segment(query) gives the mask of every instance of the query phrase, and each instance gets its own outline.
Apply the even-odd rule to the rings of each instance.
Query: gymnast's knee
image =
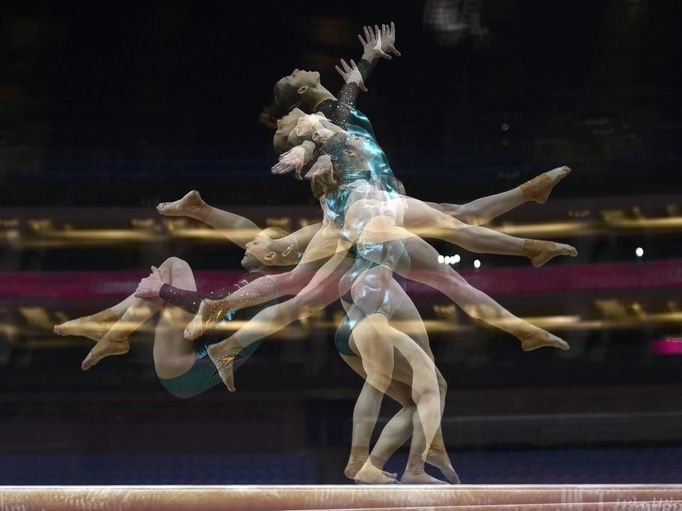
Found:
[[[412,415],[417,411],[417,409],[416,405],[412,400],[411,404],[404,404],[402,408],[404,410]]]
[[[188,268],[189,264],[186,261],[180,258],[175,256],[170,256],[172,257],[169,257],[163,262],[161,266],[165,267],[178,266],[187,266]]]
[[[440,278],[441,286],[459,295],[467,295],[470,291],[471,287],[465,279],[458,274],[447,267],[444,267],[445,271],[439,274]]]
[[[440,403],[441,397],[440,393],[437,387],[426,386],[419,389],[418,392],[415,388],[416,393],[415,398],[415,402],[423,403],[427,401],[435,403]]]

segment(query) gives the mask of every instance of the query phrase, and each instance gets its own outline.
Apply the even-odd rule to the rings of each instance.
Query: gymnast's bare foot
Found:
[[[368,459],[363,466],[357,473],[354,478],[356,484],[399,484],[397,479],[390,477],[384,472],[373,465]]]
[[[361,469],[366,462],[367,462],[368,456],[365,455],[361,456],[355,455],[351,455],[347,464],[344,470],[344,474],[348,479],[355,480],[357,474]],[[383,474],[390,478],[394,479],[398,478],[396,473],[390,473],[382,470]]]
[[[521,187],[525,200],[530,201],[534,201],[540,204],[544,204],[548,198],[553,188],[565,177],[572,171],[568,166],[563,166],[549,171],[542,174],[521,185]]]
[[[184,331],[184,336],[186,340],[194,341],[199,337],[214,323],[220,321],[229,310],[229,306],[224,302],[220,300],[214,300],[204,299],[200,304],[199,310],[193,319],[187,325]]]
[[[554,257],[563,255],[573,257],[577,256],[577,250],[573,246],[561,243],[557,243],[549,241],[545,241],[526,239],[524,243],[522,254],[530,259],[532,263],[535,267],[541,267]]]
[[[198,191],[192,190],[180,199],[172,202],[164,202],[157,205],[156,209],[161,215],[168,216],[185,216],[199,219],[203,219],[206,215],[207,204],[202,199]]]
[[[400,482],[406,484],[433,484],[442,485],[449,484],[445,481],[443,481],[431,476],[425,472],[423,467],[418,468],[406,469],[401,478]]]
[[[209,357],[213,363],[221,379],[230,392],[235,392],[236,390],[234,379],[234,374],[235,364],[240,356],[239,353],[243,347],[234,345],[229,338],[225,340],[209,346],[207,350]]]
[[[346,478],[353,480],[359,471],[367,460],[368,456],[357,456],[351,455],[344,470],[344,474]]]
[[[566,341],[540,328],[538,328],[527,335],[521,337],[521,346],[524,351],[530,351],[545,347],[552,347],[564,350],[569,350],[570,347]]]
[[[127,337],[114,338],[106,335],[100,339],[82,362],[81,369],[85,372],[98,363],[104,358],[111,356],[127,354],[130,349],[130,345]]]
[[[185,339],[189,341],[193,341],[200,337],[203,333],[205,329],[204,326],[204,321],[201,314],[201,307],[199,311],[191,321],[187,325],[184,330],[183,334]]]
[[[110,308],[95,314],[74,319],[54,326],[53,329],[54,333],[60,336],[81,336],[96,341],[100,340],[109,329],[120,319]]]
[[[428,454],[426,462],[440,470],[447,481],[452,484],[460,484],[460,480],[458,475],[454,469],[447,455],[448,454],[434,453],[432,449]]]

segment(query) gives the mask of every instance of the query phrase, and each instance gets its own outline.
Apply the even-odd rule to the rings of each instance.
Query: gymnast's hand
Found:
[[[310,170],[305,176],[306,179],[313,179],[314,177],[326,175],[332,184],[336,184],[333,175],[333,167],[330,155],[321,155],[317,160]]]
[[[362,59],[372,62],[378,57],[384,58],[389,60],[393,58],[384,51],[384,44],[381,31],[376,24],[374,29],[370,26],[364,26],[363,31],[365,35],[364,40],[361,34],[358,34],[358,38],[363,46],[363,52]]]
[[[152,272],[149,276],[144,278],[140,281],[134,294],[135,297],[149,299],[155,298],[159,297],[160,290],[164,283],[160,273],[155,267],[152,267]]]
[[[271,170],[273,174],[279,175],[288,173],[295,169],[296,179],[301,179],[301,171],[305,163],[305,147],[297,146],[282,154],[279,159],[279,162],[273,166]]]
[[[350,66],[346,63],[344,59],[341,59],[341,64],[343,67],[343,69],[337,65],[335,68],[342,77],[347,84],[352,83],[357,84],[360,89],[364,92],[368,91],[364,84],[364,81],[360,72],[357,67],[356,63],[352,59],[350,60],[351,64]]]
[[[391,21],[390,26],[386,24],[382,24],[381,33],[381,49],[383,52],[397,56],[402,56],[395,46],[395,25]]]

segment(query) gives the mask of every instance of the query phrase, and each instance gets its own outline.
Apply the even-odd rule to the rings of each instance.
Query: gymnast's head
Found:
[[[245,253],[241,263],[242,267],[249,271],[270,271],[277,270],[297,264],[300,258],[298,247],[295,238],[286,236],[286,232],[281,229],[273,227],[269,227],[260,232],[254,239],[245,245]]]
[[[360,137],[343,132],[339,132],[327,139],[322,146],[322,152],[329,155],[331,157],[334,167],[341,170],[346,169],[366,169],[367,163],[364,140]]]
[[[319,98],[334,97],[320,84],[320,74],[315,71],[307,71],[295,69],[291,74],[282,78],[275,83],[273,90],[273,101],[264,108],[259,118],[260,122],[273,129],[277,129],[277,121],[295,108],[299,108],[308,113],[312,112],[317,105]]]
[[[273,147],[277,155],[280,154],[292,148],[295,144],[291,141],[289,137],[300,119],[306,115],[303,111],[298,108],[294,108],[293,110],[276,121],[276,131],[273,137]]]

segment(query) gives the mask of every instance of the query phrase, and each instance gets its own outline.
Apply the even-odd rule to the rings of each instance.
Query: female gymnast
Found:
[[[188,263],[177,257],[168,258],[145,279],[141,283],[137,291],[119,303],[95,314],[65,322],[54,327],[54,332],[59,335],[74,335],[87,337],[97,342],[82,362],[81,368],[86,371],[107,356],[126,354],[130,348],[128,337],[150,318],[158,313],[155,329],[153,354],[155,369],[160,380],[170,393],[179,397],[190,397],[198,394],[220,382],[211,363],[206,357],[206,346],[223,338],[226,324],[222,324],[205,336],[195,346],[183,338],[183,330],[198,309],[203,298],[223,298],[262,274],[276,272],[296,265],[301,257],[297,246],[305,247],[320,224],[307,227],[287,236],[272,228],[261,231],[256,224],[241,216],[209,206],[196,191],[191,191],[176,203],[158,205],[159,212],[173,217],[181,214],[203,221],[246,250],[241,264],[249,273],[232,285],[207,293],[198,293],[193,273]],[[256,314],[254,309],[240,314],[231,314],[221,319],[226,323],[234,319],[245,320]],[[255,349],[255,344],[253,349],[248,350],[242,355],[247,358]],[[182,203],[182,214],[178,210],[178,203]]]
[[[527,344],[526,345],[526,340],[524,340],[524,348],[532,349],[535,347],[540,347],[532,345],[535,343],[531,342]],[[245,293],[244,298],[247,302],[253,300],[255,295],[250,295],[246,294]],[[271,289],[264,288],[258,291],[265,291],[265,295],[273,290]],[[228,360],[233,354],[228,352],[227,356]],[[390,238],[380,240],[383,242],[389,241]],[[224,368],[226,369],[230,368],[228,367],[231,362],[228,361],[227,366]],[[349,145],[347,141],[346,144],[346,149],[348,149]],[[409,237],[409,234],[407,234],[402,237],[406,239],[408,235]],[[513,330],[509,327],[509,331]],[[547,179],[550,176],[546,176]],[[344,207],[346,207],[346,204],[344,204]],[[558,340],[560,342],[564,342],[559,340]],[[357,168],[357,165],[354,167]],[[321,278],[324,279],[324,277]]]
[[[296,247],[303,246],[320,225],[314,225],[279,239],[271,239],[269,230],[263,231],[250,241],[244,242],[258,230],[256,225],[243,217],[208,206],[197,192],[192,191],[178,201],[160,204],[157,209],[166,216],[188,216],[207,223],[247,250],[241,264],[253,273],[234,285],[206,294],[197,292],[191,269],[186,262],[178,258],[169,258],[140,283],[135,293],[112,307],[98,313],[57,325],[54,331],[60,335],[82,335],[98,341],[84,361],[82,369],[87,370],[106,356],[126,353],[129,349],[128,337],[148,319],[160,311],[155,331],[153,352],[156,372],[163,386],[174,396],[184,398],[196,396],[220,382],[213,365],[205,358],[207,346],[221,339],[222,330],[218,329],[194,344],[183,339],[181,334],[190,313],[194,313],[203,297],[219,298],[232,292],[261,272],[275,271],[279,268],[295,264],[300,256]],[[362,469],[369,456],[368,447],[376,417],[372,419],[366,396],[375,389],[369,385],[363,389],[354,413],[353,448],[345,474],[363,483],[395,482],[394,476],[375,469],[374,465],[382,465],[412,434],[414,417],[418,417],[412,394],[404,382],[411,382],[410,368],[399,354],[395,366],[396,378],[391,380],[385,392],[402,404],[402,408],[379,438],[373,450],[373,464]],[[410,322],[415,330],[419,346],[429,351],[428,340],[419,315],[411,302],[398,295],[405,292],[398,286],[386,303],[391,303],[390,319],[404,323]],[[364,378],[366,373],[355,346],[350,321],[343,324],[336,337],[336,343],[343,360]],[[450,481],[458,481],[450,462],[439,431],[434,448],[429,453],[428,461],[440,468]],[[401,481],[410,483],[441,482],[426,474],[420,456],[411,456]],[[424,436],[418,429],[413,438],[412,452],[421,452]],[[438,373],[438,385],[442,410],[445,382]],[[241,353],[241,364],[257,347],[255,343]],[[248,311],[238,319],[248,319],[254,312]],[[225,322],[236,319],[230,314]]]

